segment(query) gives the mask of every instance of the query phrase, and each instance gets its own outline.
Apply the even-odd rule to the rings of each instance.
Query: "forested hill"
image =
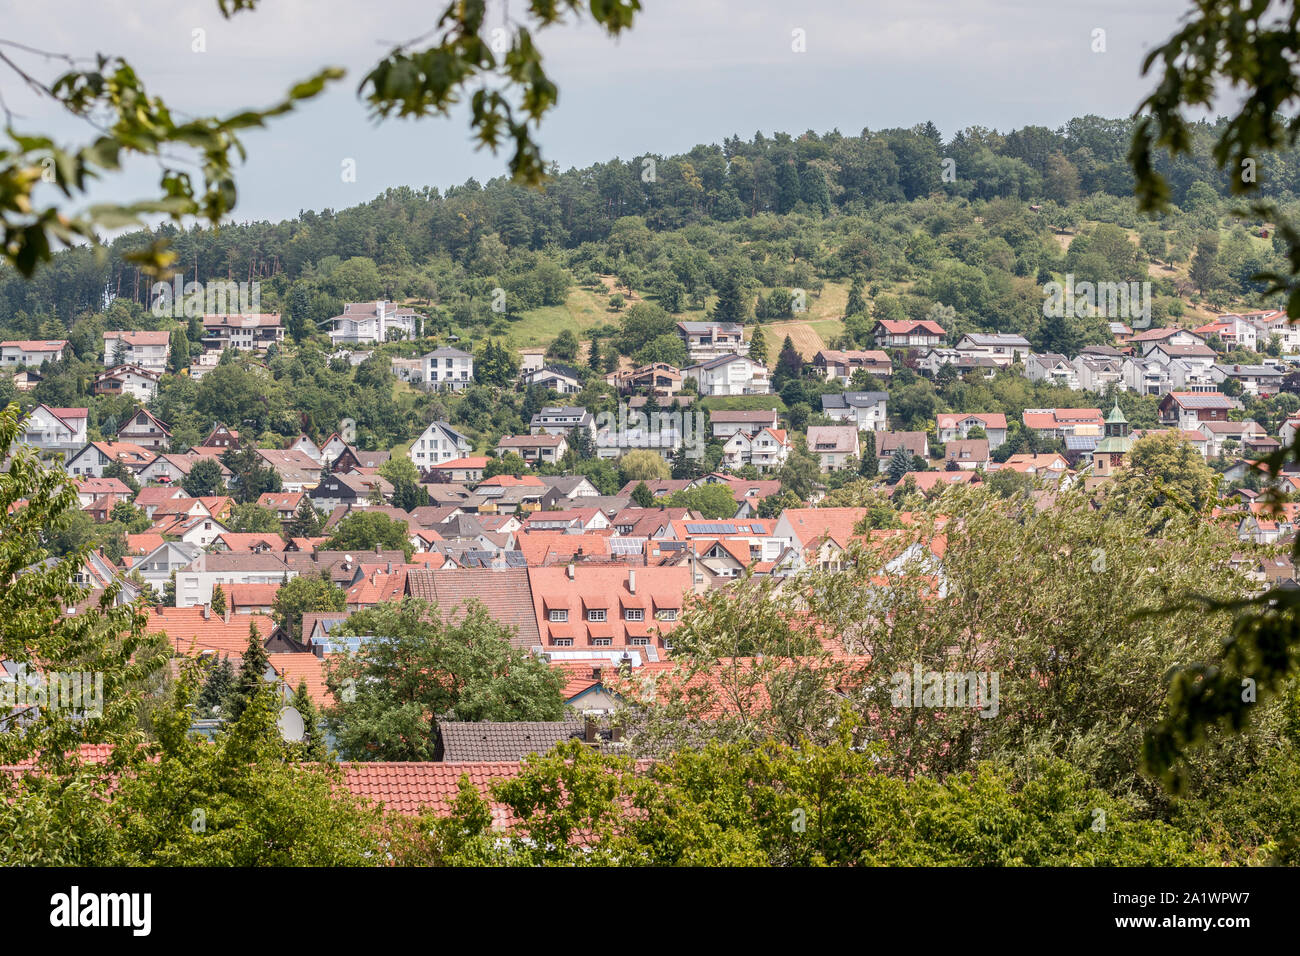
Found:
[[[1073,120],[1057,131],[1031,126],[1005,134],[971,127],[945,143],[933,124],[847,136],[837,132],[733,138],[674,157],[641,156],[558,173],[544,192],[517,187],[502,179],[445,190],[400,188],[344,211],[304,212],[294,220],[181,231],[166,229],[185,281],[229,279],[260,282],[262,310],[283,312],[291,339],[302,340],[349,301],[385,298],[409,303],[428,315],[426,334],[475,344],[490,336],[525,345],[549,344],[558,333],[616,335],[622,308],[648,298],[680,318],[711,316],[721,291],[738,321],[789,318],[789,289],[808,291],[809,343],[858,342],[869,318],[925,316],[940,307],[951,332],[985,328],[1027,334],[1039,345],[1058,349],[1103,335],[1094,321],[1065,331],[1068,341],[1045,341],[1039,283],[1068,271],[1092,281],[1156,280],[1156,321],[1182,314],[1192,292],[1214,307],[1263,304],[1254,275],[1281,263],[1263,223],[1233,222],[1228,180],[1209,157],[1215,126],[1198,127],[1194,154],[1165,168],[1178,209],[1154,224],[1135,213],[1126,155],[1131,123],[1091,116]],[[143,232],[117,238],[106,258],[81,249],[62,253],[30,283],[0,270],[0,334],[7,338],[69,338],[76,356],[91,360],[106,327],[171,329],[177,362],[186,360],[185,323],[148,314],[150,282],[121,255],[156,238]],[[1266,192],[1285,204],[1294,200],[1300,173],[1295,154],[1260,157],[1257,175]],[[848,282],[857,277],[871,286],[858,323],[846,322]],[[505,289],[505,312],[491,308],[496,288]],[[1205,249],[1200,269],[1191,276],[1193,254]]]

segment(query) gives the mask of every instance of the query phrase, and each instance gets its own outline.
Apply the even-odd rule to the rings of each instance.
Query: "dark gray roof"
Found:
[[[522,760],[532,754],[544,754],[559,743],[584,736],[585,721],[581,718],[554,722],[466,722],[438,721],[439,749],[443,762],[513,762]]]
[[[821,396],[823,410],[830,409],[842,409],[850,406],[857,407],[868,407],[889,399],[887,392],[874,391],[876,392],[860,392],[826,393]]]

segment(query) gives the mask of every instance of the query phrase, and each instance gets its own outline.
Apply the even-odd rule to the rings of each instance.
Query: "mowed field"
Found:
[[[524,313],[517,321],[509,322],[506,335],[516,348],[548,346],[565,328],[572,331],[582,343],[585,357],[590,329],[620,322],[621,313],[608,310],[608,295],[592,289],[573,287],[563,306],[548,306]],[[847,286],[827,283],[819,296],[808,296],[807,312],[795,319],[763,324],[770,363],[775,361],[785,336],[789,335],[802,356],[809,359],[843,331],[841,318],[847,298]],[[707,319],[712,300],[704,310],[686,310],[678,315],[682,321],[701,321]],[[641,300],[639,295],[628,298],[628,305]]]

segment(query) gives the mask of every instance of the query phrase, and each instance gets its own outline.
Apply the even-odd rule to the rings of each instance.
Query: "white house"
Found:
[[[969,333],[961,338],[956,345],[956,350],[959,354],[972,357],[985,357],[991,359],[994,363],[1005,367],[1027,358],[1032,350],[1029,342],[1022,336],[1014,334],[996,333]]]
[[[13,340],[0,342],[0,367],[36,367],[51,361],[61,360],[68,345],[67,340]]]
[[[743,337],[743,328],[738,323],[684,321],[677,323],[677,332],[686,345],[691,362],[699,364],[732,355],[747,355],[749,348],[748,344]]]
[[[411,445],[409,456],[414,465],[422,471],[442,463],[467,456],[473,451],[473,445],[466,437],[445,422],[432,422]]]
[[[525,386],[536,386],[552,390],[561,394],[575,394],[583,390],[583,376],[575,369],[561,364],[548,364],[539,369],[524,374],[522,379]]]
[[[1025,377],[1032,381],[1042,381],[1061,387],[1065,387],[1075,390],[1080,390],[1079,372],[1065,355],[1057,353],[1044,353],[1042,354],[1030,354],[1025,361]]]
[[[452,347],[443,346],[421,356],[424,385],[435,390],[461,390],[474,383],[474,358],[472,354]]]
[[[821,399],[823,413],[834,420],[854,423],[859,430],[870,431],[887,431],[887,410],[888,392],[845,392],[822,394]]]
[[[215,584],[277,584],[298,577],[297,572],[274,554],[267,554],[219,552],[199,555],[188,568],[176,572],[176,607],[187,607],[210,604]]]
[[[55,408],[42,404],[37,406],[23,424],[22,443],[44,451],[61,451],[67,454],[81,449],[87,443],[87,422],[88,410],[84,408]]]
[[[131,570],[139,572],[146,582],[161,598],[173,572],[178,572],[191,565],[203,552],[199,546],[181,541],[167,541],[131,565]]]
[[[104,346],[104,364],[107,369],[122,365],[135,365],[160,375],[166,371],[169,352],[170,333],[163,331],[138,331],[119,330],[103,332]]]
[[[736,468],[751,464],[763,471],[781,467],[785,462],[790,452],[790,443],[785,430],[764,427],[755,436],[743,431],[734,432],[724,446],[723,462],[729,467]]]
[[[329,334],[332,345],[378,343],[396,339],[413,339],[418,337],[420,316],[410,307],[399,307],[385,299],[371,302],[345,304],[343,313],[328,320],[333,325]]]
[[[744,355],[729,354],[682,369],[683,379],[694,378],[697,382],[699,396],[724,396],[769,394],[771,390],[768,368]]]
[[[273,345],[283,341],[284,331],[279,313],[223,314],[204,314],[202,343],[208,352],[219,354],[226,349],[244,351],[265,352]]]
[[[142,403],[146,403],[157,395],[161,374],[134,364],[125,364],[106,369],[95,376],[94,391],[96,395],[127,395]]]
[[[940,413],[936,419],[936,429],[938,441],[943,444],[950,441],[967,439],[971,430],[978,427],[983,429],[988,440],[990,452],[997,449],[1007,438],[1007,421],[1004,413]]]

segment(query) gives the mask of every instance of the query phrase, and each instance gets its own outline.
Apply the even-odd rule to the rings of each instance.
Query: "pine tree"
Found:
[[[600,347],[599,337],[593,334],[591,338],[589,355],[588,360],[588,366],[593,371],[600,372],[602,369],[602,361]]]
[[[227,610],[227,603],[224,591],[219,583],[214,585],[211,601],[211,611],[220,616],[224,616]]]
[[[877,475],[879,466],[876,445],[875,431],[868,431],[862,445],[862,455],[859,465],[859,474],[865,477],[873,477]]]
[[[791,379],[797,379],[801,376],[803,367],[803,359],[794,346],[791,337],[786,335],[778,360],[774,377],[775,383],[783,383]]]
[[[235,680],[235,671],[228,658],[224,657],[210,669],[196,702],[203,713],[209,715],[217,714],[217,708],[221,707],[232,691]]]
[[[748,355],[753,360],[765,364],[767,359],[767,350],[764,332],[761,325],[757,324],[752,327],[749,343],[749,350]]]
[[[320,532],[321,520],[309,497],[304,494],[294,515],[287,527],[290,537],[316,537]]]
[[[868,310],[863,295],[863,282],[860,276],[855,276],[852,281],[844,312],[845,317],[857,315],[865,315]]]
[[[718,290],[719,296],[711,316],[715,322],[744,323],[748,310],[741,281],[734,271],[728,270],[722,278]]]
[[[901,444],[892,454],[888,464],[888,476],[891,483],[897,483],[907,472],[911,471],[913,462],[911,453]]]
[[[634,489],[631,495],[632,500],[639,506],[645,508],[652,507],[654,502],[654,496],[645,481],[640,481]]]
[[[250,621],[249,640],[237,678],[224,708],[227,715],[231,720],[237,719],[254,695],[266,689],[266,683],[264,676],[269,665],[269,659],[256,623]]]
[[[301,681],[294,693],[293,706],[301,716],[307,736],[304,741],[290,745],[290,751],[297,759],[318,762],[322,762],[328,759],[320,716],[307,688],[305,681]]]

